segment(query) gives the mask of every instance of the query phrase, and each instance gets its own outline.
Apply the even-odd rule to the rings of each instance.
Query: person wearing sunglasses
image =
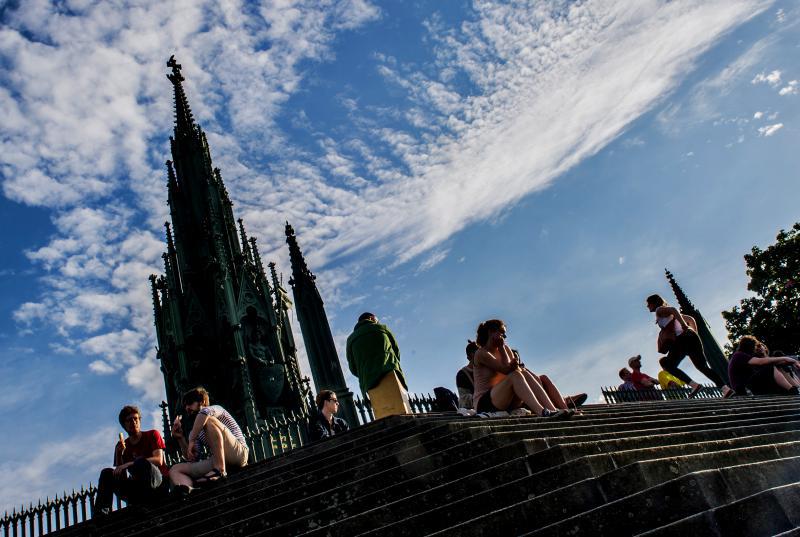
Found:
[[[320,391],[316,397],[315,401],[317,408],[317,413],[310,418],[308,431],[309,441],[315,441],[334,436],[340,434],[349,430],[349,425],[345,420],[335,416],[339,408],[339,403],[337,395],[334,391],[325,389]]]

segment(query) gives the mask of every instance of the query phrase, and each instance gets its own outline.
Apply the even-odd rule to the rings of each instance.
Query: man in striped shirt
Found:
[[[191,491],[193,485],[214,481],[225,478],[229,467],[244,467],[248,460],[248,450],[241,429],[229,412],[219,405],[210,405],[208,392],[202,386],[191,390],[183,396],[183,405],[188,415],[196,415],[195,420],[187,439],[182,428],[180,416],[176,418],[172,428],[172,436],[177,439],[188,462],[177,464],[170,469],[170,479],[178,494],[185,494]],[[200,454],[204,447],[210,454],[208,459],[198,460]]]

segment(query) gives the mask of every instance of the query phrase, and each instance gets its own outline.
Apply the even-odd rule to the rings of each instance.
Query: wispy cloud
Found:
[[[778,123],[758,128],[758,132],[760,136],[767,137],[773,136],[778,131],[784,127],[783,123]]]

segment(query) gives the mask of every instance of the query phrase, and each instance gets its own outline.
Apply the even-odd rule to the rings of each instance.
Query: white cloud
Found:
[[[751,84],[757,84],[766,83],[773,87],[777,86],[780,83],[782,71],[778,70],[774,70],[766,74],[763,72],[758,74],[752,79]]]
[[[779,123],[775,124],[769,125],[759,128],[758,131],[759,135],[765,137],[769,137],[773,135],[784,126],[783,123]]]
[[[116,427],[105,427],[94,432],[77,434],[68,438],[52,439],[32,448],[30,459],[25,461],[4,459],[0,466],[0,510],[9,511],[14,507],[19,508],[21,499],[26,503],[47,497],[53,498],[53,493],[58,491],[63,482],[63,473],[75,472],[84,479],[83,483],[87,486],[90,480],[96,483],[100,470],[111,462],[117,431]]]
[[[781,96],[790,95],[794,95],[798,94],[798,80],[791,80],[784,87],[779,90],[779,95]]]
[[[442,262],[446,258],[449,253],[450,249],[446,249],[442,250],[437,250],[432,252],[423,259],[416,269],[416,273],[424,272],[432,268]]]
[[[764,116],[763,112],[759,111],[758,111],[754,113],[753,118],[756,119],[760,119]]]
[[[786,21],[786,16],[785,11],[781,8],[782,9],[778,9],[775,15],[776,15],[776,20],[778,23],[782,23]]]

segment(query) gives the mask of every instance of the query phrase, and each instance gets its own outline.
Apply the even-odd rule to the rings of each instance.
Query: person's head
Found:
[[[192,389],[185,393],[182,400],[184,408],[189,414],[196,414],[203,407],[209,406],[210,403],[208,391],[204,388],[200,386]]]
[[[768,348],[763,342],[759,341],[757,341],[755,352],[755,356],[760,357],[765,357],[770,356],[770,353]]]
[[[782,357],[786,356],[784,352],[780,350],[776,350],[771,353],[771,356],[776,357]]]
[[[501,346],[506,338],[506,327],[504,321],[497,319],[492,319],[483,322],[478,326],[476,334],[476,341],[479,346],[484,347],[490,344],[493,346]]]
[[[358,322],[365,321],[363,320],[368,320],[372,322],[377,322],[377,318],[373,313],[367,312],[363,312],[358,318]]]
[[[141,421],[141,413],[137,406],[125,405],[119,413],[118,420],[125,431],[130,435],[136,434],[140,431]]]
[[[479,347],[479,346],[475,341],[469,340],[465,350],[467,359],[472,365],[475,353]]]
[[[320,391],[317,395],[315,400],[318,410],[321,411],[327,410],[331,414],[335,414],[338,410],[338,406],[339,404],[337,395],[334,391],[325,389]]]
[[[619,372],[619,376],[622,380],[626,382],[630,381],[631,377],[632,374],[630,370],[624,367],[622,368],[621,368]]]
[[[738,350],[747,354],[753,355],[755,353],[758,341],[755,337],[747,335],[740,338],[737,349]]]
[[[646,302],[647,307],[649,311],[653,312],[660,307],[666,304],[665,300],[658,294],[654,294],[647,297]]]
[[[628,366],[635,370],[637,370],[641,369],[641,357],[639,354],[628,359]]]

